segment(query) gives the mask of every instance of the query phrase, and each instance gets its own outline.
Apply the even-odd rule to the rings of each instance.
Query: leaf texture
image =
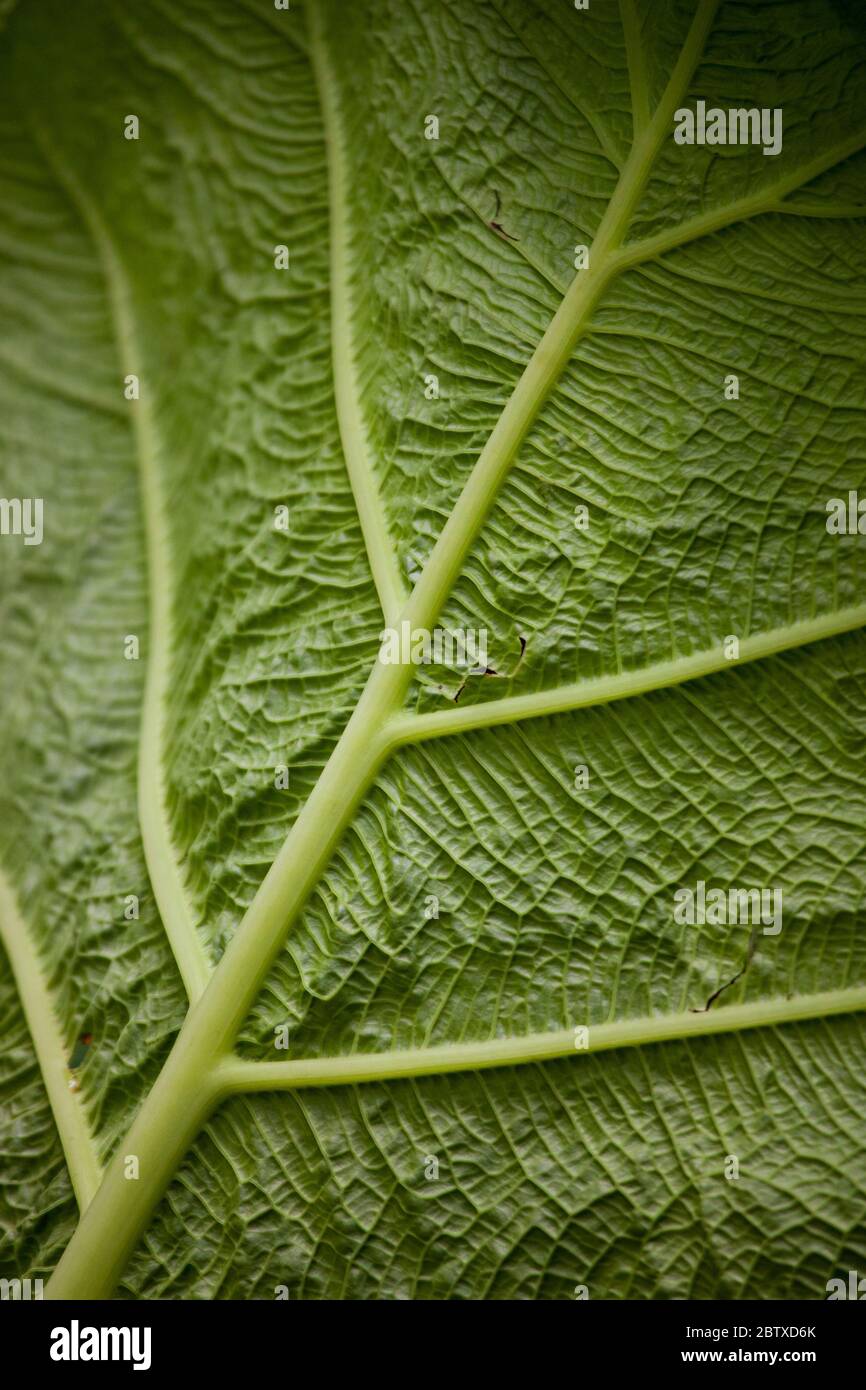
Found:
[[[863,1177],[864,881],[866,662],[863,537],[828,534],[825,502],[862,485],[866,404],[866,25],[853,4],[598,0],[584,13],[552,0],[274,6],[263,0],[153,0],[146,6],[0,5],[0,309],[11,328],[0,348],[2,494],[45,498],[44,543],[0,537],[0,876],[4,1274],[49,1275],[65,1248],[102,1250],[120,1296],[147,1298],[399,1298],[612,1298],[813,1298],[861,1257],[866,1213]],[[487,630],[489,674],[468,675],[447,662],[408,674],[394,710],[376,696],[378,638],[409,601],[445,627]],[[672,109],[697,103],[783,110],[783,151],[674,144]],[[114,1248],[110,1174],[137,1114],[167,1128],[167,1170]],[[782,890],[782,932],[676,923],[674,891],[696,883]],[[212,1026],[217,1086],[187,1138],[169,1124],[173,1079]],[[83,1034],[94,1039],[73,1078],[68,1059]]]

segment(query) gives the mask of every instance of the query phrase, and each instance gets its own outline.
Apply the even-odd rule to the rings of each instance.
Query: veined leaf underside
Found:
[[[381,423],[371,412],[371,362],[377,349],[362,328],[377,281],[376,250],[364,242],[354,162],[363,133],[339,18],[329,4],[291,10],[291,18],[251,5],[187,14],[170,4],[157,5],[154,27],[112,6],[101,23],[119,33],[143,59],[139,100],[148,100],[148,83],[166,80],[172,105],[172,138],[186,178],[181,198],[189,228],[200,238],[206,270],[188,290],[191,323],[210,333],[208,296],[222,293],[236,306],[238,330],[213,329],[224,355],[225,392],[237,414],[222,413],[215,428],[222,479],[237,467],[260,511],[277,497],[256,457],[243,458],[243,421],[260,433],[234,390],[231,371],[244,354],[283,351],[279,340],[279,312],[291,315],[291,352],[309,362],[308,376],[291,387],[316,402],[306,438],[286,444],[279,436],[280,410],[294,410],[285,379],[278,388],[252,367],[242,384],[263,410],[274,411],[260,431],[263,455],[296,447],[323,462],[321,494],[313,500],[325,516],[334,511],[341,541],[348,535],[335,464],[346,470],[367,571],[343,563],[342,551],[331,567],[312,556],[313,575],[301,568],[286,590],[302,617],[306,601],[328,631],[339,620],[339,591],[361,614],[357,643],[369,672],[358,690],[353,664],[332,683],[337,693],[329,707],[314,669],[292,716],[302,783],[293,822],[278,845],[279,818],[256,822],[255,801],[224,810],[225,870],[215,889],[207,883],[213,858],[209,789],[193,768],[197,731],[203,739],[226,711],[225,740],[245,739],[248,726],[267,730],[278,721],[233,651],[268,639],[274,627],[267,610],[258,609],[244,558],[264,553],[260,530],[250,527],[230,564],[237,564],[242,591],[233,629],[220,630],[219,602],[206,603],[198,617],[207,638],[196,657],[183,658],[191,633],[182,617],[186,586],[193,590],[196,567],[221,569],[203,541],[184,551],[174,512],[181,507],[185,481],[174,458],[173,447],[189,448],[190,459],[205,445],[211,382],[194,403],[194,422],[179,428],[185,406],[157,361],[158,311],[147,308],[136,267],[113,222],[118,214],[100,179],[88,183],[87,164],[59,146],[51,112],[36,100],[25,100],[26,132],[10,142],[4,177],[14,178],[26,159],[38,160],[46,206],[33,214],[33,225],[11,228],[11,260],[16,236],[64,217],[65,255],[80,262],[90,300],[69,309],[83,344],[110,329],[114,379],[141,382],[141,397],[117,406],[107,396],[59,385],[72,407],[100,414],[106,452],[127,448],[138,473],[148,605],[136,772],[141,847],[160,923],[187,995],[188,1008],[178,1028],[179,1000],[168,987],[149,1033],[137,1000],[124,1003],[130,1017],[117,1023],[117,1043],[133,1072],[141,1055],[147,1071],[128,1129],[114,1108],[110,1058],[101,1065],[99,1087],[88,1081],[70,1088],[69,1035],[72,1019],[89,1026],[85,1010],[104,1006],[75,998],[74,975],[59,992],[57,963],[34,921],[43,909],[34,877],[21,871],[20,853],[12,837],[7,846],[7,873],[0,879],[0,926],[81,1213],[47,1290],[50,1297],[109,1297],[154,1218],[154,1210],[188,1154],[232,1147],[226,1129],[218,1142],[211,1117],[259,1092],[291,1091],[274,1103],[292,1106],[295,1124],[331,1136],[356,1115],[360,1130],[376,1132],[378,1116],[349,1088],[357,1082],[415,1085],[415,1078],[431,1078],[424,1086],[444,1085],[467,1072],[474,1091],[464,1097],[469,1115],[487,1105],[500,1068],[543,1062],[525,1111],[538,1117],[558,1088],[603,1085],[597,1056],[633,1054],[642,1068],[650,1044],[679,1042],[690,1065],[692,1039],[729,1039],[731,1047],[765,1029],[767,1039],[777,1039],[780,1075],[796,1046],[784,1036],[811,1020],[823,1068],[837,1036],[820,1030],[827,1019],[859,1014],[866,1005],[861,965],[846,922],[830,933],[820,965],[801,967],[799,936],[774,981],[767,948],[745,958],[743,945],[732,942],[708,965],[690,957],[689,978],[683,983],[682,955],[646,928],[646,938],[633,925],[613,934],[608,947],[582,937],[568,938],[580,972],[581,952],[598,949],[604,990],[586,966],[588,982],[581,1016],[575,1016],[563,982],[560,1021],[541,989],[527,1002],[524,1025],[502,1025],[506,986],[514,988],[502,963],[478,965],[477,936],[461,932],[455,915],[454,976],[437,960],[438,914],[421,922],[429,944],[389,937],[380,920],[401,883],[376,883],[381,892],[366,915],[362,906],[345,938],[340,937],[352,887],[364,883],[359,867],[375,826],[387,848],[391,833],[416,848],[447,833],[447,816],[416,831],[413,787],[431,765],[422,756],[432,746],[453,760],[448,779],[458,815],[471,824],[472,779],[457,768],[479,759],[479,785],[489,782],[489,799],[476,804],[480,849],[465,849],[465,860],[484,856],[504,876],[509,854],[495,826],[497,797],[511,807],[551,871],[522,907],[519,889],[491,890],[491,939],[512,955],[517,979],[554,969],[523,954],[519,931],[534,911],[556,916],[558,880],[568,878],[532,809],[522,804],[516,773],[525,771],[536,804],[556,807],[557,827],[568,813],[557,762],[557,720],[582,710],[591,723],[581,726],[611,740],[597,756],[621,761],[624,777],[657,803],[659,824],[673,818],[672,808],[633,740],[628,712],[640,698],[679,689],[684,693],[672,716],[671,743],[690,775],[692,731],[719,719],[710,697],[692,707],[694,683],[713,676],[716,690],[741,688],[769,717],[792,667],[776,661],[784,652],[801,663],[795,668],[804,703],[814,702],[799,739],[811,758],[821,739],[835,743],[841,769],[850,755],[850,737],[826,735],[817,713],[830,718],[820,650],[839,662],[840,700],[861,680],[857,645],[866,605],[843,577],[831,591],[815,580],[816,602],[794,602],[772,615],[760,592],[761,560],[756,548],[733,661],[722,631],[709,632],[701,619],[693,633],[660,625],[666,647],[652,633],[644,639],[644,659],[621,653],[618,643],[636,635],[639,624],[607,622],[614,651],[602,651],[593,604],[604,619],[610,548],[582,576],[586,581],[588,673],[571,679],[552,637],[545,648],[541,622],[516,651],[497,653],[488,675],[471,677],[455,691],[416,681],[414,667],[377,661],[371,624],[430,630],[451,616],[466,616],[475,595],[480,609],[509,621],[507,549],[499,550],[500,532],[543,465],[565,407],[579,415],[581,467],[565,490],[569,501],[586,495],[586,472],[595,455],[610,506],[620,505],[607,468],[614,410],[598,357],[609,349],[626,362],[630,332],[657,353],[663,379],[673,320],[666,317],[657,277],[668,276],[682,302],[697,288],[711,297],[717,289],[710,262],[689,259],[695,248],[718,244],[721,265],[746,236],[755,267],[754,303],[771,300],[771,247],[762,240],[764,225],[782,223],[798,249],[792,254],[841,255],[837,240],[807,251],[816,228],[855,226],[864,213],[856,191],[866,142],[866,108],[859,122],[797,143],[797,123],[791,120],[794,156],[765,160],[748,177],[701,171],[701,188],[683,187],[681,206],[686,210],[675,220],[653,181],[670,179],[671,133],[678,108],[691,104],[725,68],[725,43],[742,52],[743,7],[700,0],[677,32],[677,6],[659,23],[661,37],[654,47],[648,13],[634,0],[599,8],[593,62],[608,60],[628,92],[628,122],[619,119],[615,102],[581,107],[557,63],[551,26],[563,24],[561,14],[521,3],[478,7],[484,42],[521,57],[513,72],[543,73],[545,93],[574,117],[576,157],[590,186],[573,239],[588,246],[587,263],[569,278],[552,268],[539,213],[502,188],[507,161],[492,181],[461,161],[459,140],[441,151],[430,143],[418,195],[450,198],[448,216],[423,206],[421,215],[460,232],[460,250],[478,257],[476,269],[494,254],[511,277],[502,304],[485,306],[484,334],[514,318],[514,337],[502,348],[501,362],[484,339],[471,304],[456,336],[466,340],[463,366],[475,414],[471,421],[447,416],[456,455],[473,449],[458,492],[433,506],[425,490],[416,525],[397,505],[400,468],[412,469],[414,443],[435,426],[389,396]],[[200,59],[231,66],[233,25],[251,25],[249,46],[241,54],[247,72],[280,73],[284,61],[297,81],[297,134],[286,140],[295,179],[311,179],[298,240],[310,252],[298,288],[282,299],[226,256],[210,228],[198,181],[206,177],[203,137],[184,91],[198,81],[183,45],[193,44]],[[848,407],[863,425],[861,399],[850,388],[859,345],[855,328],[826,381],[821,370],[834,357],[828,340],[806,345],[797,391],[775,377],[771,345],[767,361],[749,362],[741,374],[785,396],[780,428],[810,401],[817,413],[808,428],[832,419],[831,435]],[[590,906],[611,894],[609,912],[639,914],[649,895],[641,866],[644,809],[615,797],[593,822],[578,818],[587,846],[601,845],[620,825],[627,850],[622,881],[605,886],[604,854],[598,861]],[[787,774],[789,751],[780,732],[775,768],[754,814],[770,819],[778,801],[780,862],[795,863],[809,800]],[[728,479],[725,463],[706,455],[714,432],[697,418],[681,436],[682,449],[695,459],[688,488],[705,487],[714,470]],[[429,249],[412,245],[419,282],[405,292],[445,299],[437,241]],[[428,366],[453,386],[448,339],[432,340],[428,359],[410,349],[414,388]],[[124,724],[106,753],[94,731],[88,746],[114,764],[115,797],[128,773],[129,729]],[[291,1056],[285,1060],[261,1061],[255,1040],[274,1031],[273,1021],[288,1017]],[[721,860],[747,864],[746,835],[733,817],[719,838]],[[545,572],[532,573],[532,601],[554,629],[563,594],[547,593]],[[277,167],[247,114],[229,115],[239,143],[249,138],[263,169]],[[10,22],[6,34],[16,41],[6,61],[25,72],[32,43],[24,19]],[[39,368],[23,354],[0,354],[11,380],[39,385]],[[455,1006],[462,961],[463,977],[490,1011],[487,1034],[474,1028],[472,994]],[[621,439],[641,459],[641,447],[656,448],[664,426],[648,418],[646,441],[636,440],[626,411]],[[48,250],[40,267],[38,246],[31,264],[9,281],[9,305],[29,286],[28,275],[54,267]],[[424,981],[433,981],[429,1015],[418,1005],[429,997],[411,984],[411,949],[422,950]],[[286,582],[280,557],[251,561],[262,586]],[[495,133],[500,116],[489,91],[481,90],[475,119]],[[73,875],[80,827],[71,823],[56,835]],[[305,1100],[315,1092],[339,1089],[351,1111],[329,1121],[328,1098]],[[760,1058],[761,1080],[772,1086],[773,1063],[763,1061],[767,1041],[741,1053],[743,1067]],[[823,309],[830,317],[847,312],[829,271]],[[796,316],[797,301],[778,310],[768,338],[783,343],[783,326]],[[160,948],[142,928],[141,949],[151,963],[142,978],[148,984]],[[660,46],[676,32],[677,45],[663,82],[659,75]],[[690,780],[685,798],[697,820],[712,820]],[[326,303],[329,316],[327,354],[307,320],[320,319]],[[381,1047],[398,989],[410,997],[398,1009],[390,1046]],[[510,729],[513,740],[500,768],[490,740]],[[679,871],[660,850],[659,880],[674,886]],[[101,603],[109,592],[97,565],[88,581]],[[232,924],[224,932],[212,918],[213,894],[222,893],[220,915]],[[407,783],[398,833],[387,820]],[[249,862],[237,833],[249,825],[255,843]],[[402,159],[407,138],[396,126],[387,134]],[[840,882],[850,872],[846,854],[839,854],[832,873]],[[213,579],[223,604],[235,593],[229,580]],[[395,193],[385,168],[377,188],[385,201]],[[533,346],[528,339],[533,319],[550,319]],[[695,1064],[696,1088],[713,1089],[714,1081]],[[404,42],[399,22],[392,33],[398,67]],[[460,864],[458,850],[444,847],[469,879],[480,870]],[[646,296],[646,317],[637,322],[634,296]],[[737,773],[724,767],[717,781],[738,786]],[[743,760],[764,767],[758,742]],[[692,854],[688,829],[670,837]],[[373,878],[382,877],[378,851],[369,851]],[[131,1153],[140,1173],[131,1183],[124,1164]],[[811,807],[816,816],[829,815],[817,790]],[[408,1129],[424,1134],[407,1099]],[[225,516],[236,503],[230,486],[224,486]],[[196,476],[190,490],[203,496],[208,478]],[[206,113],[211,101],[206,88],[194,92]],[[454,1180],[462,1195],[470,1190],[471,1175]],[[385,1137],[375,1143],[399,1169]],[[245,1161],[237,1156],[229,1162],[247,1180]],[[260,247],[264,229],[243,228]],[[522,519],[528,533],[534,524],[530,502]],[[187,710],[205,710],[200,731]],[[490,1288],[496,1269],[486,1271],[478,1287]],[[730,814],[729,799],[719,795],[719,816]],[[545,119],[533,105],[526,128]],[[224,147],[214,144],[213,165],[219,169]],[[406,314],[422,313],[424,300],[407,305]],[[588,1026],[591,1045],[580,1044],[580,1026]],[[269,216],[282,217],[278,198],[269,205]],[[628,585],[619,573],[615,585],[628,599]],[[588,15],[568,16],[571,24],[592,23]],[[320,401],[332,397],[334,424]],[[470,24],[464,42],[482,42]],[[519,1113],[500,1122],[521,1129]],[[641,980],[640,953],[646,951],[647,976]],[[696,1103],[685,1081],[685,1109]],[[521,749],[538,750],[524,767]],[[92,306],[105,302],[106,324]],[[316,190],[326,193],[326,205],[317,208]],[[561,484],[544,474],[549,493]],[[475,440],[483,426],[486,441],[476,450]],[[776,495],[764,496],[768,518]],[[271,750],[264,747],[261,766],[268,766]],[[360,1002],[349,993],[357,977]],[[374,971],[367,948],[379,953]],[[389,331],[389,316],[383,313],[382,333]],[[627,395],[628,375],[616,389]],[[783,1086],[788,1106],[794,1086]],[[765,421],[750,426],[760,437]]]

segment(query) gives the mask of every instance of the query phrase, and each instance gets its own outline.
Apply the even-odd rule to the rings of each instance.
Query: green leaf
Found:
[[[863,1039],[866,662],[863,536],[828,531],[827,503],[862,488],[866,391],[866,27],[855,4],[596,0],[583,12],[557,0],[320,3],[278,11],[268,0],[153,0],[145,7],[0,2],[0,309],[11,328],[0,348],[2,497],[43,499],[42,543],[0,535],[0,877],[3,1274],[49,1276],[49,1297],[335,1298],[632,1298],[812,1298],[863,1257]],[[675,112],[706,106],[783,112],[782,150],[675,143]],[[431,667],[378,660],[382,631],[485,631],[485,670],[472,674],[446,653]],[[698,886],[781,893],[781,921],[678,921],[675,893]]]

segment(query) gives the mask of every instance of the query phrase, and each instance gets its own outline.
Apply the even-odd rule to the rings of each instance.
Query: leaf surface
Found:
[[[0,349],[1,491],[45,498],[44,544],[1,539],[0,922],[11,968],[2,975],[5,1273],[49,1274],[85,1208],[76,1243],[92,1239],[127,1297],[311,1298],[562,1298],[586,1284],[592,1298],[824,1298],[827,1278],[856,1266],[863,1239],[863,861],[866,652],[862,537],[827,533],[825,502],[862,484],[866,381],[864,25],[854,6],[831,4],[532,3],[320,5],[278,13],[264,0],[81,6],[19,0],[0,33],[0,308],[12,327]],[[153,1211],[130,1218],[130,1257],[117,1254],[95,1188],[137,1113],[147,1115],[225,972],[246,998],[220,1103],[170,1159],[170,1184]],[[381,632],[438,572],[445,574],[431,622],[487,631],[490,675],[419,667],[388,724],[368,694]],[[784,110],[784,148],[675,146],[670,114],[697,102]],[[783,891],[782,932],[675,922],[674,891],[697,883]],[[350,717],[358,756],[389,727],[388,759],[343,784]],[[599,287],[574,300],[574,249],[586,244]],[[272,912],[274,950],[242,956],[236,944]],[[69,1057],[82,1034],[94,1037],[69,1093]],[[562,371],[543,377],[542,338],[562,353]],[[313,883],[299,911],[287,905],[309,863]],[[743,643],[742,661],[723,656],[729,634]],[[489,512],[474,480],[490,467]]]

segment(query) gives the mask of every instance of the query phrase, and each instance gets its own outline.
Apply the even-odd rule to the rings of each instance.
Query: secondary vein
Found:
[[[310,53],[319,93],[327,153],[330,218],[331,336],[336,411],[345,461],[359,517],[369,563],[386,624],[393,622],[404,604],[407,590],[386,522],[383,502],[377,485],[366,421],[362,410],[354,347],[354,317],[351,293],[350,249],[351,245],[345,148],[336,85],[327,54],[318,6],[312,5],[309,12]]]
[[[525,1035],[386,1052],[258,1063],[235,1057],[226,1061],[221,1068],[221,1081],[227,1091],[259,1091],[300,1087],[343,1085],[540,1062],[567,1056],[583,1058],[608,1050],[707,1036],[840,1015],[866,1009],[866,985],[788,998],[781,996],[705,1011],[655,1015],[589,1025],[584,1039],[574,1027]]]
[[[629,73],[633,123],[633,134],[635,138],[642,132],[650,117],[650,107],[643,50],[641,40],[640,22],[634,0],[620,0],[620,8]]]
[[[398,716],[391,726],[391,737],[397,745],[600,705],[686,682],[866,626],[866,603],[740,639],[737,659],[727,657],[722,645],[637,669],[561,685],[551,689],[469,705]]]
[[[250,1007],[287,935],[393,745],[390,729],[411,680],[411,668],[376,664],[343,734],[200,999],[194,1003],[157,1082],[109,1166],[98,1193],[50,1281],[49,1297],[102,1297],[111,1291],[155,1204],[208,1113],[229,1089],[230,1050]],[[716,12],[718,0],[701,0],[671,79],[647,127],[634,144],[592,246],[590,268],[579,273],[518,382],[449,519],[401,616],[425,628],[434,623],[521,443],[568,360],[610,278],[623,268],[622,242],[676,108],[689,86]],[[792,1000],[762,1001],[703,1014],[603,1025],[608,1045],[637,1027],[641,1041],[662,1040],[676,1018],[677,1036],[818,1016],[818,1011],[841,1012],[866,1007],[866,988]],[[450,1061],[474,1070],[485,1058],[510,1061],[530,1060],[526,1048],[537,1044],[524,1038],[468,1045]],[[573,1037],[541,1034],[533,1060],[572,1051]],[[124,1145],[140,1156],[142,1181],[131,1185],[125,1179],[122,1158]],[[428,1071],[432,1052],[411,1064]],[[350,1059],[351,1076],[363,1059]],[[467,1048],[488,1048],[481,1058]],[[317,1066],[321,1059],[306,1059],[304,1065]]]
[[[73,1188],[80,1211],[85,1210],[99,1187],[102,1175],[95,1144],[80,1097],[69,1088],[68,1052],[37,951],[11,885],[0,870],[0,937],[8,955],[65,1157]]]
[[[34,136],[43,155],[92,237],[102,268],[110,304],[122,375],[139,377],[140,399],[128,402],[138,461],[145,528],[149,600],[149,626],[145,688],[142,706],[138,764],[138,813],[146,863],[158,910],[190,1001],[201,995],[211,975],[211,967],[204,949],[170,833],[164,758],[164,722],[170,683],[171,619],[174,581],[159,463],[160,448],[153,415],[152,387],[142,374],[141,357],[136,347],[135,323],[127,283],[119,257],[91,201],[65,167],[61,167],[47,138],[34,123]]]
[[[828,148],[811,160],[759,189],[754,193],[708,210],[657,234],[634,241],[619,249],[616,256],[619,269],[627,269],[731,225],[768,213],[780,211],[791,212],[792,207],[778,208],[781,200],[861,150],[866,146],[866,129],[859,129],[837,144]],[[850,216],[862,215],[849,212]]]
[[[694,73],[720,0],[701,0],[673,73],[649,124],[633,145],[614,192],[592,242],[588,267],[578,272],[510,396],[467,481],[435,545],[401,617],[417,627],[430,627],[440,612],[510,468],[519,447],[586,330],[598,302],[621,263],[621,243],[647,182],[676,108]]]

